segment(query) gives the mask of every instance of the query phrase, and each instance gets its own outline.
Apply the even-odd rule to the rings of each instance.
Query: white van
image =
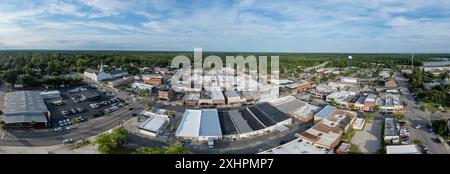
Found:
[[[212,149],[213,147],[214,149],[214,139],[210,138],[208,138],[208,148]]]

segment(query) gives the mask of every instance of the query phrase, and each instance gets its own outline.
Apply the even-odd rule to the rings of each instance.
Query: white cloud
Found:
[[[199,2],[183,4],[163,0],[146,2],[134,0],[91,0],[69,1],[51,0],[40,3],[16,7],[6,4],[11,11],[7,11],[0,6],[0,48],[82,49],[87,48],[136,49],[171,50],[189,50],[193,47],[202,47],[206,50],[243,51],[345,52],[422,52],[435,51],[444,52],[449,51],[450,39],[450,5],[449,1],[439,0],[443,5],[423,0],[400,1],[396,0],[370,0],[366,1],[332,0],[277,1],[277,2],[261,0],[237,1],[233,4],[216,1],[209,3]],[[435,14],[441,11],[446,13]]]

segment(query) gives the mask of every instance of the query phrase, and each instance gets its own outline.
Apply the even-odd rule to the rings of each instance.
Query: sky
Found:
[[[0,49],[40,49],[63,50],[137,50],[160,51],[191,51],[195,48],[201,48],[206,51],[286,52],[392,53],[396,52],[407,53],[446,53],[450,52],[450,0],[327,0],[285,0],[281,1],[249,0],[82,0],[0,0]]]

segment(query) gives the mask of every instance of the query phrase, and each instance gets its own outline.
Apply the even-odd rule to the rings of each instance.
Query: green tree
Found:
[[[150,90],[148,89],[143,89],[145,90],[140,90],[139,93],[140,96],[147,96],[150,92]]]
[[[395,113],[394,116],[397,121],[404,121],[405,117],[406,116],[402,113]]]
[[[379,112],[381,110],[379,105],[375,105],[373,109],[375,112]]]
[[[337,106],[337,102],[333,99],[328,103],[333,106]]]
[[[187,148],[184,147],[179,144],[172,144],[165,152],[165,154],[187,154],[188,152]]]
[[[164,150],[160,149],[162,148],[152,147],[140,147],[142,148],[138,148],[136,151],[137,154],[163,154],[165,153]]]
[[[127,139],[127,131],[123,126],[119,126],[121,127],[116,128],[111,131],[111,133],[106,132],[101,134],[96,138],[95,143],[99,145],[98,150],[102,153],[111,153],[121,148],[126,141]]]
[[[102,133],[96,138],[95,143],[99,145],[98,148],[98,150],[102,153],[106,153],[104,154],[110,153],[116,148],[114,142],[113,142],[109,133]]]
[[[147,102],[145,106],[146,110],[151,110],[153,106],[153,104],[149,102],[148,103]]]
[[[435,132],[439,135],[444,136],[442,137],[447,137],[449,133],[448,127],[447,125],[447,121],[444,119],[440,119],[442,120],[433,120],[432,122],[432,126]]]

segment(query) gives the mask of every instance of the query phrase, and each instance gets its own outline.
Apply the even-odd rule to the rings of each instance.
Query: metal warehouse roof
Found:
[[[217,109],[204,109],[202,110],[186,110],[184,114],[181,122],[176,132],[176,136],[188,137],[207,136],[221,136],[222,133],[219,121],[218,113]]]
[[[14,115],[12,116],[8,116],[4,117],[4,119],[5,123],[9,124],[20,123],[27,123],[33,121],[37,122],[38,123],[47,123],[47,119],[42,115]]]
[[[396,136],[398,135],[397,132],[396,122],[394,118],[385,118],[385,130],[384,135],[387,136]]]
[[[219,121],[218,113],[217,109],[203,109],[201,115],[201,121],[199,133],[200,136],[221,136],[222,134]]]
[[[6,106],[4,110],[4,114],[7,116],[14,115],[24,115],[41,114],[48,111],[47,107],[41,95],[41,91],[16,91],[14,92],[10,92],[8,95],[6,102]]]
[[[317,117],[322,118],[327,118],[330,114],[336,110],[336,107],[329,105],[328,105],[325,107],[316,114],[313,116]]]
[[[423,66],[427,67],[442,66],[450,66],[450,61],[438,61],[436,62],[423,62]]]
[[[146,120],[143,124],[139,126],[139,128],[152,132],[156,133],[157,132],[163,127],[165,123],[169,121],[168,117],[157,114],[154,114],[153,116]]]
[[[176,132],[176,136],[180,136],[193,137],[199,136],[200,123],[201,119],[201,110],[186,110],[184,114],[180,124]]]

